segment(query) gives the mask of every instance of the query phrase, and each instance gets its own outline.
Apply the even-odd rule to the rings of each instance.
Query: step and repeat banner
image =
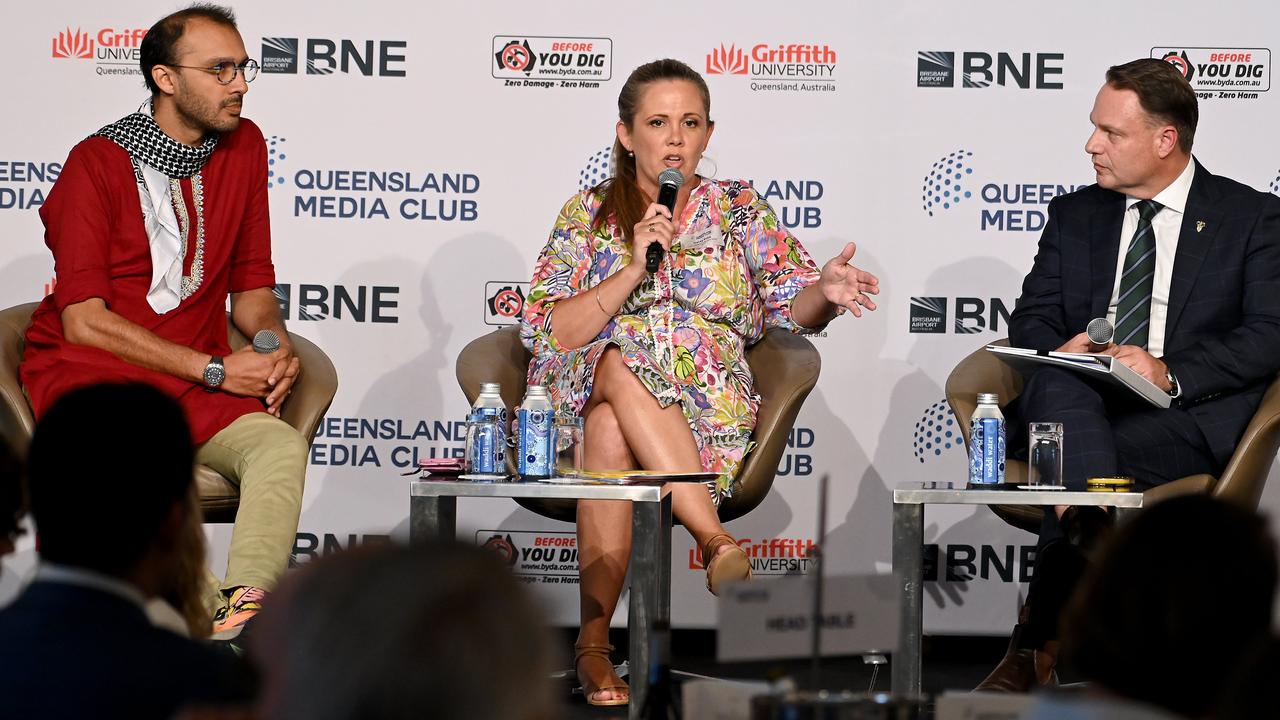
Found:
[[[246,96],[244,111],[267,135],[271,160],[270,199],[279,296],[291,330],[319,343],[336,364],[342,385],[311,451],[304,508],[295,547],[298,564],[349,547],[407,537],[407,473],[421,458],[461,454],[466,404],[454,378],[454,361],[466,342],[517,320],[533,265],[564,200],[607,176],[620,85],[635,66],[660,57],[679,58],[706,75],[717,125],[702,171],[712,177],[749,179],[820,263],[854,240],[858,263],[881,278],[880,310],[858,319],[846,315],[813,340],[823,355],[823,376],[801,412],[767,501],[728,529],[745,543],[758,578],[805,572],[816,542],[818,477],[831,475],[826,555],[831,573],[889,571],[891,491],[897,482],[965,479],[965,453],[943,392],[947,374],[964,355],[1006,334],[1008,321],[1052,198],[1094,181],[1085,143],[1091,105],[1108,66],[1140,57],[1166,58],[1183,69],[1202,99],[1195,154],[1208,168],[1264,190],[1276,190],[1280,164],[1278,92],[1272,92],[1272,47],[1280,11],[1265,2],[1165,3],[1161,12],[1104,1],[1030,7],[1024,3],[733,3],[633,7],[581,2],[425,4],[376,0],[360,4],[284,2],[236,6],[246,49],[264,68]],[[82,1],[9,6],[8,110],[0,119],[0,304],[38,300],[57,283],[37,213],[73,144],[147,99],[136,61],[141,35],[176,2]],[[1010,528],[982,508],[928,509],[926,630],[935,633],[1007,633],[1029,572],[1035,537]],[[505,500],[460,502],[459,535],[504,553],[563,625],[577,622],[576,550],[572,526],[543,519]],[[679,627],[711,627],[717,615],[691,538],[681,529],[673,537],[673,617]],[[0,577],[8,595],[35,561],[29,536]],[[229,526],[209,526],[215,571],[224,563]],[[1275,487],[1263,507],[1280,507]]]

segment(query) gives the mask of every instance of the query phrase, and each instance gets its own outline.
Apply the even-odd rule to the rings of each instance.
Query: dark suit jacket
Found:
[[[0,718],[170,718],[185,704],[215,704],[246,701],[251,690],[244,668],[233,657],[217,653],[210,647],[152,626],[140,608],[115,594],[81,586],[51,582],[33,582],[10,607],[0,610]]]
[[[1280,198],[1208,172],[1197,161],[1173,265],[1163,358],[1183,390],[1179,404],[1193,415],[1221,469],[1225,466],[1268,385],[1280,368]],[[1015,346],[1052,351],[1083,330],[1092,318],[1105,317],[1114,282],[1125,203],[1125,195],[1095,185],[1054,199],[1048,207],[1048,218],[1035,259],[1010,322],[1010,343]]]

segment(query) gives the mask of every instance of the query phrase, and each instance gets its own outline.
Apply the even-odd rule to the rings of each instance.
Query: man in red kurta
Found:
[[[20,375],[38,417],[71,388],[101,382],[143,381],[174,397],[185,410],[198,451],[196,460],[240,484],[241,502],[232,539],[226,577],[216,602],[215,633],[233,630],[251,616],[287,566],[300,512],[307,443],[278,413],[299,370],[272,291],[275,281],[270,249],[266,147],[257,125],[240,118],[243,97],[258,68],[247,56],[230,10],[202,5],[172,14],[151,27],[140,48],[142,72],[152,94],[149,111],[135,113],[107,126],[73,148],[40,213],[54,258],[57,286],[34,313]],[[229,295],[233,324],[248,337],[269,329],[280,339],[275,352],[230,351],[225,315]]]

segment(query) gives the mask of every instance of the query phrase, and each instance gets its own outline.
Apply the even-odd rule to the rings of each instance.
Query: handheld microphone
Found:
[[[667,208],[674,215],[674,208],[678,191],[685,181],[681,172],[675,168],[667,168],[658,175],[659,189],[657,203]],[[646,251],[646,271],[650,273],[656,272],[663,256],[664,249],[659,242],[652,242]]]
[[[1091,344],[1091,352],[1098,352],[1111,342],[1114,336],[1114,326],[1104,318],[1099,317],[1090,321],[1086,329],[1086,333]]]
[[[265,329],[258,332],[254,337],[251,345],[256,353],[268,354],[274,352],[279,349],[280,345],[279,337],[271,330]]]

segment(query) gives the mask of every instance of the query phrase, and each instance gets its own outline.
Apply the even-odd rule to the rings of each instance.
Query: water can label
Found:
[[[1006,439],[1004,421],[999,418],[979,418],[971,421],[971,445],[969,483],[973,485],[995,485],[1005,483]]]
[[[520,475],[535,477],[550,477],[554,475],[553,468],[554,457],[551,446],[551,430],[554,420],[554,411],[530,410],[521,408],[518,415],[519,425],[519,444],[520,456],[518,466]]]
[[[479,470],[475,472],[488,473],[506,473],[506,442],[507,412],[505,408],[486,408],[478,408],[475,413],[484,417],[493,417],[497,418],[496,436],[486,441],[493,443],[485,456],[491,458],[478,463],[477,467],[483,465],[491,469]]]

